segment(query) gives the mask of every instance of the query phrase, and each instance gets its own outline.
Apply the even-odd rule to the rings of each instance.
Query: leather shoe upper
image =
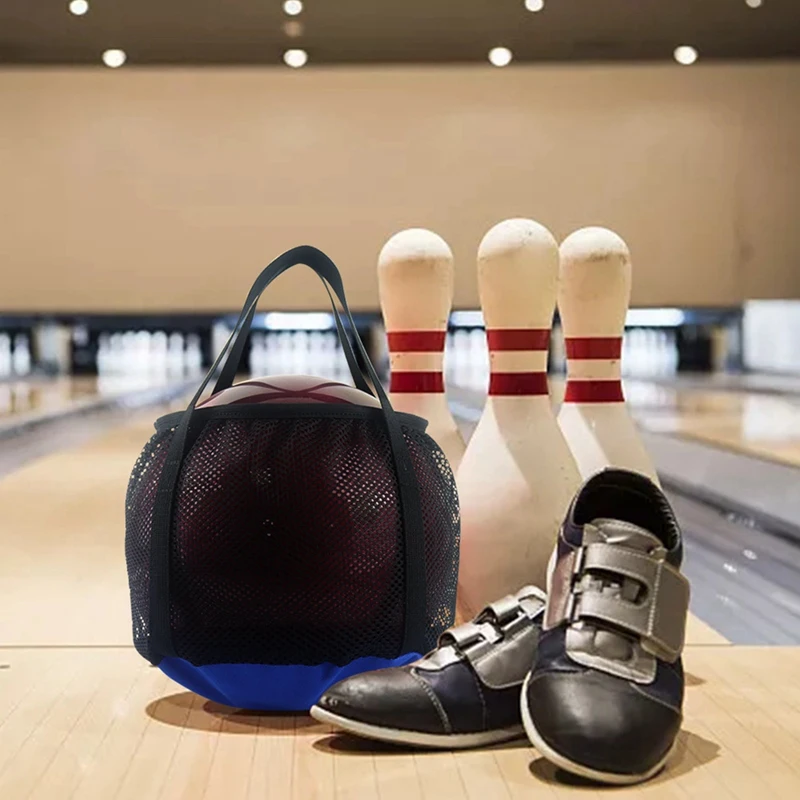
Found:
[[[684,682],[681,659],[688,603],[688,584],[680,573],[682,557],[681,531],[665,496],[647,477],[622,470],[608,469],[589,479],[575,498],[560,533],[551,574],[544,629],[539,641],[536,660],[522,700],[537,734],[548,747],[567,760],[599,772],[626,775],[644,774],[660,763],[670,749],[680,727]]]
[[[534,587],[526,587],[515,595],[504,598],[490,605],[472,621],[448,630],[442,634],[437,648],[414,664],[365,673],[348,678],[330,688],[316,704],[340,716],[372,725],[433,734],[474,733],[520,725],[519,691],[536,653],[544,607],[544,593]]]

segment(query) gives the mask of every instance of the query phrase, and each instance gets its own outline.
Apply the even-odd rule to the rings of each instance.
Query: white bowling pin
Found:
[[[156,331],[151,335],[149,344],[150,348],[150,354],[149,367],[151,372],[159,376],[163,376],[167,372],[168,360],[168,338],[165,331]]]
[[[0,333],[0,377],[6,377],[12,372],[12,352],[11,339],[8,333]]]
[[[98,375],[106,375],[110,373],[109,363],[112,356],[111,351],[111,335],[107,332],[101,332],[98,338],[98,346],[96,358],[96,366]]]
[[[444,389],[443,364],[447,325],[452,303],[454,284],[453,256],[446,242],[435,233],[422,229],[407,229],[392,236],[381,250],[378,261],[378,276],[380,300],[388,341],[391,368],[390,395],[393,407],[399,411],[419,415],[429,421],[428,432],[440,446],[455,473],[464,451],[464,442],[448,407]]]
[[[31,355],[28,337],[24,334],[17,334],[14,338],[14,346],[12,358],[13,370],[16,375],[20,377],[24,377],[30,374],[31,368]]]
[[[251,377],[258,377],[262,375],[261,369],[262,361],[262,354],[264,338],[262,334],[256,332],[251,334],[250,341],[250,349],[248,359],[248,370]]]
[[[227,343],[230,336],[231,331],[224,321],[218,320],[213,323],[211,334],[211,343],[212,357],[215,359]],[[181,344],[181,349],[184,347]]]
[[[182,333],[174,331],[168,336],[168,370],[171,375],[175,376],[179,376],[183,374],[184,366],[184,337]]]
[[[455,386],[467,387],[470,373],[469,354],[470,356],[470,334],[469,330],[462,328],[458,328],[452,334],[453,338],[452,359],[453,362],[452,371],[453,376],[452,381]]]
[[[618,235],[604,228],[591,227],[575,231],[561,244],[558,303],[566,344],[568,376],[564,400],[558,420],[583,477],[587,478],[608,466],[621,467],[642,473],[657,481],[656,471],[625,404],[621,380],[621,354],[623,330],[631,293],[631,260],[627,245]]]
[[[190,376],[194,376],[200,373],[202,368],[202,357],[201,340],[199,335],[195,333],[189,333],[186,338],[186,347],[185,356],[186,370]]]
[[[489,393],[484,411],[470,440],[457,475],[462,517],[462,538],[459,583],[460,598],[473,611],[529,582],[544,587],[547,564],[563,517],[580,481],[579,472],[557,423],[550,404],[546,369],[550,331],[555,307],[559,258],[557,241],[545,227],[529,219],[511,219],[494,226],[484,237],[478,251],[478,280],[490,355]]]

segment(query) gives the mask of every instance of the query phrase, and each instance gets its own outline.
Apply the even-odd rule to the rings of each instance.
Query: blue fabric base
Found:
[[[395,659],[363,657],[342,666],[326,663],[311,666],[302,665],[222,664],[196,666],[181,658],[163,658],[158,666],[165,674],[191,691],[216,702],[237,708],[252,710],[295,711],[307,711],[330,686],[345,678],[358,673],[390,667],[403,666],[420,658],[420,653],[407,653]]]

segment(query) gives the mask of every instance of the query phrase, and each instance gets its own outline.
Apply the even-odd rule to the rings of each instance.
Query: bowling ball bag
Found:
[[[338,271],[330,259],[314,247],[302,246],[285,252],[262,272],[251,289],[230,339],[185,410],[161,418],[132,471],[126,498],[126,551],[135,647],[143,657],[188,689],[214,701],[238,708],[266,710],[307,710],[332,683],[357,672],[407,664],[434,647],[440,633],[454,622],[460,524],[456,485],[447,459],[426,431],[426,420],[393,410],[356,331]],[[378,399],[368,404],[269,402],[197,403],[215,375],[214,395],[232,386],[261,292],[282,272],[300,262],[318,273],[332,301],[337,330],[357,388]],[[333,297],[339,299],[371,387],[362,373]]]

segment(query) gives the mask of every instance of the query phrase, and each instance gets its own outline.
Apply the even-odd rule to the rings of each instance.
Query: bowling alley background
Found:
[[[0,101],[4,114],[0,152],[3,277],[0,321],[0,374],[25,374],[30,370],[120,372],[152,350],[158,363],[208,364],[220,341],[211,334],[215,321],[233,311],[254,267],[299,241],[313,242],[342,263],[354,308],[370,316],[377,312],[376,253],[394,231],[413,226],[428,227],[446,238],[456,257],[454,309],[468,312],[478,307],[473,253],[484,231],[501,218],[529,215],[544,222],[559,239],[583,224],[602,224],[622,233],[635,258],[632,306],[684,310],[634,317],[628,371],[715,370],[744,367],[800,371],[798,358],[759,344],[795,316],[789,306],[747,306],[747,301],[800,298],[800,236],[792,219],[800,197],[800,160],[796,156],[800,75],[791,34],[797,12],[779,3],[717,1],[703,12],[687,0],[629,19],[627,4],[583,2],[460,4],[457,16],[440,4],[413,3],[389,17],[368,13],[369,3],[305,3],[287,13],[280,3],[234,3],[213,11],[175,2],[161,12],[151,3],[29,8],[8,0],[0,5],[6,46],[0,50]],[[323,311],[312,278],[294,274],[279,281],[270,299],[270,311]],[[286,317],[274,324],[309,334],[325,322]],[[502,45],[513,60],[501,69],[491,64]],[[134,331],[158,333],[158,341],[133,342]],[[65,327],[57,333],[38,330],[43,319]],[[289,68],[293,52],[304,52],[302,68]],[[695,63],[681,55],[680,48],[694,48]],[[257,335],[255,360],[264,355]]]
[[[476,476],[445,533],[485,509],[487,547],[470,555],[476,576],[497,561],[512,563],[532,582],[522,548],[495,546],[493,524],[522,539],[559,499],[549,490],[532,513],[523,494],[557,472],[558,452],[531,420],[556,425],[566,391],[568,347],[547,274],[563,289],[563,241],[588,226],[607,228],[594,242],[624,241],[606,261],[631,271],[632,291],[621,343],[616,329],[571,333],[570,373],[625,395],[613,403],[612,443],[640,441],[680,525],[691,597],[686,633],[684,718],[673,763],[638,796],[797,798],[800,794],[800,614],[800,2],[780,0],[0,0],[0,799],[202,797],[208,800],[404,797],[489,798],[575,794],[525,740],[489,750],[431,754],[356,745],[306,715],[246,714],[188,691],[136,654],[125,542],[131,472],[157,497],[150,454],[167,460],[153,425],[167,439],[231,334],[248,291],[263,268],[290,248],[311,244],[337,263],[353,315],[344,322],[345,343],[361,338],[396,411],[418,412],[467,448],[482,420],[494,421],[524,458],[506,458],[495,434],[473,460]],[[260,399],[291,396],[353,376],[322,284],[310,270],[298,265],[269,285],[244,342],[236,381],[285,376]],[[362,474],[359,454],[341,459],[353,484],[333,499],[326,473],[299,469],[298,452],[327,464],[334,449],[314,437],[295,442],[283,440],[291,492],[276,492],[280,518],[319,533],[324,546],[308,548],[335,586],[317,604],[301,594],[288,603],[299,618],[336,613],[360,625],[334,569],[349,548],[308,519],[351,501],[374,531],[387,498]],[[491,231],[543,230],[538,256],[512,237],[489,259],[505,278],[494,316],[479,291],[480,244]],[[197,399],[202,420],[245,413],[229,400],[266,388],[254,380],[207,404],[210,390]],[[259,565],[217,537],[213,541],[261,587]],[[250,469],[247,452],[223,445],[251,479],[272,487],[272,472]],[[622,309],[625,296],[602,286],[595,307]],[[334,402],[306,406],[300,416],[335,416]],[[303,570],[297,559],[275,567],[276,583]],[[235,535],[248,532],[222,504],[218,515]],[[172,496],[159,492],[164,504],[162,542],[168,541]],[[424,266],[418,285],[401,273],[414,261]],[[457,622],[472,615],[462,586]],[[365,397],[350,386],[331,391],[331,397]],[[224,488],[211,458],[207,485]],[[564,516],[562,509],[546,525],[553,537]],[[149,573],[137,585],[149,608]],[[189,413],[181,435],[200,435]],[[226,606],[211,596],[208,620]],[[436,624],[449,625],[452,596]],[[242,508],[255,495],[241,482]],[[438,566],[456,569],[449,549]],[[577,328],[595,316],[578,309]],[[581,428],[600,441],[597,424]],[[267,464],[276,446],[259,449]]]
[[[483,233],[496,220],[526,213],[542,218],[559,238],[589,222],[620,230],[638,258],[634,305],[732,306],[747,299],[800,296],[800,242],[791,222],[800,194],[800,165],[792,152],[800,116],[797,98],[800,67],[790,63],[586,66],[543,64],[383,67],[306,65],[303,69],[138,67],[132,59],[118,70],[86,67],[5,70],[0,77],[0,101],[15,113],[4,120],[3,176],[4,256],[17,267],[5,277],[4,310],[103,311],[232,311],[255,263],[305,237],[334,253],[354,278],[353,305],[365,311],[375,308],[374,255],[394,230],[417,225],[434,229],[447,239],[464,268],[457,270],[455,307],[476,307],[474,271],[466,268]],[[300,279],[277,286],[274,304],[287,309],[322,308],[311,282]]]

